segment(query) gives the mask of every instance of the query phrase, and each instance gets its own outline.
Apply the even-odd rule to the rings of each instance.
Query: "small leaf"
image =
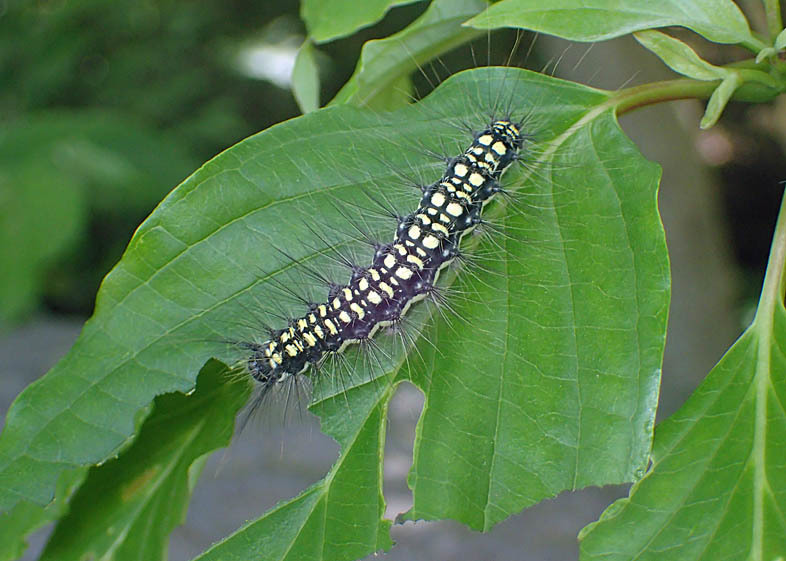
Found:
[[[311,41],[306,40],[301,47],[297,55],[292,73],[292,87],[294,96],[303,114],[317,110],[319,106],[320,82],[318,68],[315,57],[315,50]]]
[[[777,49],[770,47],[768,47],[763,49],[756,55],[755,60],[756,63],[759,63],[772,56],[777,54]]]
[[[786,46],[786,28],[780,32],[776,38],[774,43],[774,47],[778,50],[783,50]]]
[[[752,324],[729,350],[683,407],[657,428],[651,470],[631,490],[629,498],[620,500],[607,510],[599,520],[582,531],[581,559],[611,561],[677,559],[684,561],[727,559],[781,560],[786,552],[786,463],[783,458],[786,434],[786,313],[783,302],[784,276],[786,261],[786,201],[785,197],[756,318]]]
[[[322,43],[348,35],[361,28],[369,26],[380,20],[391,7],[409,4],[421,0],[304,0],[301,4],[301,16],[306,25],[310,36],[316,43]]]
[[[705,130],[712,127],[720,117],[729,100],[742,82],[740,76],[735,72],[730,72],[727,76],[714,91],[709,100],[704,114],[700,123],[700,127]]]
[[[404,95],[397,95],[391,101],[391,94],[400,88],[401,81],[426,62],[480,35],[478,31],[462,27],[462,23],[485,8],[487,4],[485,0],[434,0],[424,14],[402,31],[384,39],[367,41],[362,48],[361,55],[353,75],[329,104],[347,103],[379,109],[391,110],[406,104],[410,100]]]
[[[249,387],[246,380],[235,378],[234,382],[228,384],[226,368],[213,361],[200,372],[195,391],[188,395],[168,394],[156,398],[153,412],[145,422],[135,443],[117,458],[91,470],[87,478],[70,502],[70,512],[58,523],[40,561],[79,561],[85,559],[139,560],[153,561],[164,559],[169,533],[184,519],[191,490],[189,472],[193,463],[201,459],[210,451],[228,444],[233,431],[235,415],[247,399]]]
[[[753,36],[741,10],[730,0],[627,0],[623,2],[616,0],[529,0],[503,0],[489,7],[487,11],[470,20],[467,24],[482,29],[514,26],[541,32],[576,41],[596,41],[614,38],[640,30],[670,26],[684,26],[712,41],[722,43],[760,44]]]
[[[729,71],[715,66],[701,59],[695,51],[685,43],[662,32],[649,30],[633,33],[636,40],[646,48],[655,54],[668,66],[680,74],[699,80],[709,81],[722,79],[728,75]]]

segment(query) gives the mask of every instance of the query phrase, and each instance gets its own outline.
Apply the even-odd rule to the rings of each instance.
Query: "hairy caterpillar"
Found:
[[[501,175],[517,157],[526,137],[521,131],[522,123],[505,118],[493,120],[487,128],[476,135],[464,153],[450,160],[442,177],[424,188],[419,208],[398,222],[393,242],[378,246],[370,267],[356,269],[347,285],[331,287],[327,302],[310,304],[307,314],[291,321],[288,326],[273,332],[269,340],[262,343],[248,343],[244,344],[252,353],[246,365],[253,378],[262,384],[264,391],[302,372],[312,365],[321,363],[328,353],[340,353],[348,344],[371,338],[378,328],[399,321],[410,305],[421,299],[432,290],[440,270],[458,255],[458,245],[463,235],[479,223],[483,206],[501,189],[498,182]]]

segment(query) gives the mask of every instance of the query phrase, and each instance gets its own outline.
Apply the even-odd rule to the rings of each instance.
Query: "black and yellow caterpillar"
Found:
[[[326,302],[312,305],[306,314],[290,321],[287,327],[273,332],[265,343],[247,343],[252,352],[247,361],[248,372],[266,389],[323,361],[328,354],[341,352],[347,344],[370,338],[379,327],[397,322],[411,305],[431,291],[441,268],[456,257],[461,237],[479,223],[483,205],[501,190],[498,180],[507,167],[517,158],[525,139],[520,129],[521,125],[508,119],[497,119],[477,135],[464,153],[450,160],[442,178],[423,189],[423,196],[416,211],[400,220],[393,241],[377,248],[371,266],[356,269],[346,285],[333,287]]]

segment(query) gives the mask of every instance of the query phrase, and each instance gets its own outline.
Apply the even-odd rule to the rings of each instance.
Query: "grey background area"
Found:
[[[696,154],[693,136],[701,110],[698,104],[683,103],[645,109],[623,119],[623,126],[648,158],[660,162],[664,169],[660,202],[672,262],[673,294],[661,396],[660,419],[676,410],[719,358],[740,331],[735,305],[735,273],[727,252],[727,243],[713,181]],[[188,560],[246,522],[259,516],[279,501],[292,497],[322,477],[338,455],[335,443],[321,434],[313,417],[303,422],[250,427],[226,450],[216,452],[210,459],[197,486],[185,525],[175,530],[170,544],[170,560]],[[606,506],[628,491],[624,486],[565,493],[508,519],[488,534],[475,533],[455,522],[411,523],[394,527],[393,537],[399,544],[389,553],[370,557],[394,560],[574,560],[578,558],[577,531],[597,518]],[[82,318],[68,321],[42,317],[0,338],[0,413],[4,413],[14,396],[65,353],[81,327]],[[564,42],[548,46],[560,60],[558,75],[566,68],[571,78],[614,90],[639,71],[648,81],[666,73],[658,62],[627,39],[598,45],[588,52],[585,46],[574,46],[566,52]],[[404,480],[411,463],[412,441],[422,399],[413,387],[401,388],[391,405],[385,465],[385,493],[391,518],[411,505],[411,496]],[[45,531],[35,535],[27,559],[34,559],[46,537]]]

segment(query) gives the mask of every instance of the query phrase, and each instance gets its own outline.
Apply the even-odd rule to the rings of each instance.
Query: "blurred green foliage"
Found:
[[[298,112],[289,91],[239,73],[235,60],[240,49],[260,36],[261,24],[288,13],[296,21],[296,2],[200,1],[132,1],[65,0],[44,2],[10,2],[0,5],[0,251],[0,324],[22,319],[44,300],[49,307],[65,312],[89,315],[100,279],[119,258],[134,229],[162,197],[199,164],[240,139]]]

